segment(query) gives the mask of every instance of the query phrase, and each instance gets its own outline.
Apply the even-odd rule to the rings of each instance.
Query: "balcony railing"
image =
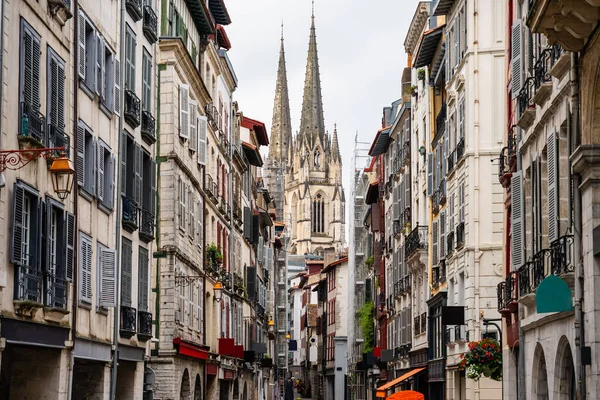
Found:
[[[535,77],[528,77],[525,81],[523,86],[517,96],[517,101],[519,113],[520,117],[529,109],[535,110],[535,105],[533,101],[533,97],[536,91],[536,85],[537,85]]]
[[[518,276],[519,275],[518,271],[514,271],[509,273],[505,280],[499,283],[497,287],[498,309],[499,313],[504,313],[509,312],[515,309],[519,295]]]
[[[453,328],[448,327],[445,331],[445,343],[447,344],[452,343],[454,342],[453,337]]]
[[[213,127],[214,128],[218,127],[219,115],[217,108],[212,104],[214,103],[208,103],[205,107],[205,111],[207,118],[208,121]]]
[[[152,313],[144,311],[138,311],[138,324],[137,337],[142,341],[149,340],[152,336]]]
[[[45,117],[38,111],[27,103],[23,101],[20,105],[21,109],[21,115],[19,127],[19,135],[28,136],[36,140],[41,144],[45,144],[45,134],[44,130],[45,126]]]
[[[411,276],[409,275],[407,275],[403,278],[402,278],[404,290],[404,293],[410,293],[412,288],[412,283]]]
[[[143,16],[143,3],[142,5],[143,0],[126,0],[126,7],[128,12],[135,22],[139,21]]]
[[[122,223],[125,230],[132,232],[138,229],[139,217],[139,209],[137,203],[131,198],[123,195],[123,218]]]
[[[441,108],[436,118],[436,132],[435,137],[439,137],[443,134],[445,130],[446,120],[446,103],[443,103]]]
[[[464,325],[456,325],[454,328],[454,341],[457,342],[464,342],[467,340],[466,336],[466,329]]]
[[[438,200],[440,205],[444,205],[446,202],[447,197],[446,186],[446,182],[445,178],[442,178],[439,185],[438,190]]]
[[[140,124],[141,103],[140,100],[132,90],[127,89],[125,92],[124,116],[126,121],[133,128],[137,128]]]
[[[426,333],[427,329],[427,313],[425,312],[423,313],[422,313],[420,318],[421,320],[421,333]]]
[[[465,152],[465,141],[464,137],[460,139],[455,148],[456,156],[455,164],[458,164],[463,157]]]
[[[135,335],[137,326],[136,323],[136,309],[128,306],[121,306],[120,313],[120,322],[121,320],[120,329],[120,336],[124,337],[129,338]]]
[[[574,237],[571,235],[565,235],[553,242],[550,247],[552,272],[555,275],[561,275],[575,272],[574,271],[573,250]]]
[[[44,289],[46,294],[46,298],[45,305],[55,308],[63,309],[67,310],[68,290],[68,284],[65,279],[49,273],[44,273]]]
[[[464,222],[460,222],[456,227],[456,248],[459,248],[463,246],[465,242],[465,224]]]
[[[155,217],[153,212],[142,210],[141,213],[141,222],[140,226],[139,235],[141,240],[147,243],[154,239]]]
[[[402,148],[402,160],[401,162],[403,166],[405,166],[409,165],[411,157],[410,158],[411,155],[410,140],[406,140]]]
[[[15,287],[14,296],[15,300],[24,300],[42,304],[42,275],[41,271],[34,267],[26,265],[15,265]],[[33,255],[28,258],[33,258]]]
[[[414,317],[413,327],[414,333],[415,336],[420,334],[421,332],[420,315],[416,315],[418,316]]]
[[[453,171],[455,166],[456,152],[456,147],[449,155],[447,159],[447,174],[449,174]]]
[[[411,207],[409,206],[407,206],[403,211],[401,216],[401,220],[404,224],[406,227],[406,224],[410,224],[411,220]]]
[[[222,214],[226,214],[227,210],[227,203],[224,197],[220,196],[219,199],[218,209]]]
[[[420,249],[426,249],[427,245],[428,227],[424,226],[417,225],[413,230],[408,236],[405,241],[405,259],[407,259],[416,251]]]
[[[548,83],[552,81],[552,77],[549,72],[552,66],[553,60],[552,51],[553,53],[552,46],[543,50],[539,55],[534,67],[534,71],[535,86],[537,91],[544,83]]]
[[[150,112],[146,111],[142,111],[142,121],[141,126],[142,124],[141,130],[142,138],[150,145],[156,142],[156,123],[155,119]]]
[[[400,221],[401,220],[396,220],[394,221],[393,222],[393,234],[397,237],[399,237],[402,233],[402,225]]]
[[[455,247],[454,246],[454,231],[450,231],[446,236],[446,257],[450,256],[453,252]]]
[[[151,6],[147,5],[144,7],[143,26],[143,31],[146,37],[150,43],[156,43],[158,36],[158,23],[157,16]]]
[[[52,124],[48,124],[47,127],[46,144],[45,142],[47,148],[54,148],[63,147],[65,148],[65,152],[68,157],[70,153],[70,138],[64,131],[64,129],[61,129]],[[59,151],[55,151],[53,156],[58,157],[59,155]]]
[[[551,253],[549,249],[543,249],[535,254],[532,260],[528,262],[519,269],[518,279],[519,283],[519,296],[521,297],[534,292],[545,277],[547,273],[550,269]]]

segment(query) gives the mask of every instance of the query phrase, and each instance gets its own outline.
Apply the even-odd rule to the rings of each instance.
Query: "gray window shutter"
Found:
[[[150,160],[150,190],[149,209],[148,211],[155,216],[157,215],[156,208],[156,193],[157,189],[156,180],[156,170],[157,166],[155,160]]]
[[[140,246],[138,256],[138,310],[144,311],[148,311],[148,303],[149,273],[148,266],[149,268],[148,255],[148,250]],[[190,286],[190,291],[192,291],[192,286]]]
[[[132,300],[132,242],[126,238],[122,238],[122,244],[121,271],[121,304],[125,306],[131,306]]]
[[[432,253],[433,267],[437,266],[438,262],[438,221],[434,221],[432,224],[432,238],[433,244],[432,249]]]
[[[194,204],[195,204],[194,200],[194,196],[193,186],[190,185],[188,188],[186,205],[187,213],[187,231],[188,235],[192,238],[194,237],[194,232],[195,226],[194,219],[195,215]]]
[[[136,39],[134,34],[129,27],[127,27],[126,34],[126,77],[125,88],[132,91],[135,91],[135,73],[136,63],[135,59],[136,53]]]
[[[258,239],[257,252],[257,260],[263,264],[264,266],[264,253],[263,255],[264,247],[264,240],[262,236],[261,235]]]
[[[249,241],[251,241],[252,237],[252,212],[250,208],[248,207],[244,207],[244,217],[243,221],[244,229],[244,237]]]
[[[525,261],[525,257],[524,246],[525,242],[523,220],[523,198],[522,175],[522,171],[516,171],[511,178],[511,196],[512,200],[511,213],[511,243],[512,265],[512,270],[515,270],[523,265]]]
[[[143,69],[142,78],[142,91],[143,89],[142,98],[142,109],[149,112],[152,110],[151,86],[152,82],[152,60],[150,55],[144,50],[142,65]]]
[[[516,19],[512,26],[511,35],[511,46],[512,68],[512,99],[516,98],[523,85],[524,76],[523,65],[523,29],[521,19]]]
[[[142,166],[143,160],[143,156],[142,149],[140,144],[136,143],[135,145],[134,162],[134,198],[138,205],[142,206],[143,192],[143,184],[142,186],[143,178],[143,170]]]
[[[181,138],[188,139],[189,137],[189,85],[185,84],[181,84],[179,92],[180,98],[180,103],[179,105],[180,109],[179,134]]]
[[[116,115],[120,115],[121,111],[121,81],[120,83],[121,75],[121,69],[120,62],[115,56],[114,61],[114,93],[113,106],[113,110]]]
[[[85,128],[83,125],[82,121],[79,121],[77,131],[77,178],[78,185],[84,187],[85,185]]]
[[[449,223],[447,228],[449,232],[454,232],[455,226],[454,219],[455,221],[455,194],[453,191],[453,193],[449,195],[449,205],[448,209],[449,217]],[[448,249],[448,251],[452,250],[453,249]]]
[[[15,183],[13,190],[13,215],[11,237],[11,262],[16,265],[21,265],[23,258],[22,244],[23,242],[23,205],[25,193],[24,188],[19,183]]]
[[[558,144],[554,132],[547,139],[547,164],[548,206],[548,243],[551,243],[558,239],[560,233],[559,220],[558,177],[558,165],[559,157]]]
[[[104,39],[99,33],[96,38],[96,51],[95,74],[95,90],[97,95],[102,99],[104,98]]]
[[[78,27],[78,63],[79,61],[78,69],[78,73],[80,78],[84,80],[86,76],[86,18],[84,13],[81,11],[79,12]]]
[[[100,272],[99,299],[99,306],[104,308],[115,307],[116,303],[116,295],[117,291],[116,282],[116,253],[114,249],[108,249],[104,247],[99,247],[98,266]]]
[[[410,171],[405,174],[404,179],[404,185],[405,183],[404,190],[404,207],[405,209],[411,207],[412,202],[411,195],[411,183],[412,185]]]
[[[439,245],[440,251],[439,249],[440,259],[444,259],[446,254],[445,243],[446,221],[446,213],[447,212],[443,211],[440,214],[440,219],[439,223],[440,229],[440,238]]]
[[[72,280],[73,278],[74,261],[75,251],[75,236],[76,224],[75,215],[71,213],[65,213],[65,224],[66,252],[65,258],[66,262],[66,268],[65,266],[67,280]]]
[[[104,144],[100,141],[98,141],[97,148],[97,155],[96,159],[97,163],[96,173],[97,185],[97,189],[96,191],[97,197],[100,202],[104,202],[105,190],[105,181],[104,158],[105,148]]]
[[[109,170],[104,172],[107,176],[109,182],[106,188],[108,190],[105,194],[105,199],[104,203],[110,210],[114,209],[115,185],[115,167],[116,161],[115,157],[111,155],[109,165]]]
[[[93,195],[97,195],[96,180],[96,171],[97,167],[96,163],[97,157],[97,150],[96,150],[98,143],[96,137],[92,137],[92,142],[91,150],[88,155],[91,156],[91,160],[90,164],[92,167],[89,171],[85,171],[85,184],[86,190]]]
[[[40,106],[40,72],[41,54],[40,37],[23,19],[21,27],[22,28],[21,49],[22,76],[21,89],[21,99],[34,110],[39,110]]]
[[[92,268],[92,243],[90,238],[81,233],[80,234],[80,251],[81,249],[79,264],[80,265],[79,270],[80,274],[79,278],[80,292],[80,300],[88,303],[92,302],[91,274]]]
[[[256,267],[252,266],[248,266],[247,269],[247,273],[246,277],[247,281],[246,283],[248,295],[250,301],[254,301],[256,297],[257,285],[257,280]]]
[[[197,284],[198,295],[197,300],[197,330],[201,332],[202,333],[203,326],[203,322],[202,303],[204,291],[203,288],[203,284],[202,280],[199,280]]]
[[[206,165],[207,155],[207,117],[203,116],[200,116],[197,121],[198,121],[198,149],[197,154],[198,160],[198,164],[202,165]]]
[[[427,181],[427,195],[428,197],[432,196],[433,192],[433,170],[434,166],[433,153],[429,153],[428,156],[428,160]]]
[[[462,182],[459,187],[459,223],[464,222],[465,222],[465,186],[464,182]]]
[[[120,136],[121,158],[121,180],[120,185],[121,195],[126,196],[127,192],[127,171],[128,149],[128,138],[127,134],[123,131]]]
[[[198,103],[194,100],[189,100],[189,131],[190,135],[189,150],[196,153],[198,146],[198,124],[197,111]]]

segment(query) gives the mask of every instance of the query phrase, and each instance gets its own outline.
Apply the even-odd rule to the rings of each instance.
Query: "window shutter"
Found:
[[[55,109],[56,117],[56,126],[60,129],[65,129],[65,82],[66,78],[65,73],[65,65],[62,63],[57,63],[57,85]]]
[[[199,248],[202,248],[202,227],[203,203],[202,198],[203,197],[199,196],[196,202],[196,234],[195,241]]]
[[[92,137],[92,148],[90,153],[92,160],[90,163],[92,167],[90,171],[85,171],[85,184],[86,188],[91,195],[96,195],[97,188],[96,187],[97,161],[97,150],[96,150],[98,143],[96,137]]]
[[[186,206],[187,210],[187,231],[188,235],[192,238],[194,237],[194,230],[195,226],[194,221],[194,195],[193,186],[190,185],[188,188],[188,193]]]
[[[53,52],[49,47],[48,52],[47,72],[48,76],[47,83],[47,118],[50,124],[58,127],[57,101],[58,99],[58,62]],[[54,143],[48,142],[48,147],[54,147]]]
[[[438,221],[436,221],[432,223],[432,238],[433,244],[432,249],[432,253],[433,267],[437,266],[438,262]]]
[[[131,306],[132,298],[132,242],[124,237],[122,240],[122,245],[121,272],[121,304],[127,306]]]
[[[149,211],[152,215],[157,216],[156,207],[156,192],[157,188],[156,181],[156,170],[157,166],[155,160],[150,160],[150,192]]]
[[[23,205],[25,193],[24,188],[19,183],[15,183],[13,190],[13,216],[11,236],[11,262],[16,265],[20,265],[23,259],[22,249],[23,233],[23,228],[22,224],[23,218]]]
[[[465,198],[465,187],[464,182],[460,184],[459,189],[459,223],[464,222],[465,222],[465,204],[464,206]]]
[[[135,71],[136,67],[136,38],[134,33],[128,28],[126,40],[128,47],[127,46],[126,55],[127,58],[126,63],[127,67],[126,82],[125,88],[135,92],[136,75]]]
[[[100,281],[99,306],[104,308],[115,307],[116,303],[116,295],[117,291],[116,282],[116,251],[113,249],[108,249],[103,247],[99,247],[98,267],[100,271]]]
[[[445,258],[446,253],[445,244],[446,221],[446,213],[447,212],[443,211],[440,214],[440,222],[439,220],[440,228],[440,239],[439,244],[440,252],[439,250],[440,258],[440,259]]]
[[[40,104],[40,64],[41,60],[40,39],[37,33],[23,20],[21,26],[21,50],[20,60],[23,73],[21,79],[21,100],[27,104],[34,110],[39,110]]]
[[[71,213],[65,213],[65,227],[66,249],[66,253],[65,257],[66,263],[65,270],[66,268],[66,276],[67,280],[72,280],[73,276],[75,249],[75,232],[76,228],[75,223],[75,215]]]
[[[86,72],[86,21],[85,14],[81,11],[79,12],[78,27],[78,74],[81,79],[85,80]]]
[[[249,241],[251,241],[252,235],[252,212],[250,208],[248,207],[244,207],[244,217],[243,221],[244,231],[244,237]]]
[[[120,62],[115,56],[114,61],[114,90],[113,109],[114,113],[119,116],[121,112],[121,83],[120,81],[121,77]]]
[[[121,195],[125,196],[127,192],[126,187],[127,189],[127,171],[128,149],[128,136],[123,130],[120,136],[121,156],[120,154],[121,160],[121,179],[120,186],[121,184],[120,192],[121,190]]]
[[[455,226],[454,222],[455,216],[455,194],[453,193],[449,195],[449,205],[448,212],[450,217],[449,218],[448,232],[454,232]],[[453,249],[448,249],[448,251],[449,251]]]
[[[78,185],[84,187],[85,185],[85,128],[83,125],[82,121],[79,121],[77,132],[77,179]]]
[[[559,157],[558,144],[554,132],[547,138],[547,187],[548,199],[548,243],[551,243],[558,239],[560,234],[559,229],[559,210],[558,187],[558,155]]]
[[[410,171],[405,174],[404,181],[405,185],[404,189],[405,191],[404,195],[405,195],[404,201],[404,205],[405,209],[411,207],[412,200],[411,197],[411,183],[412,185]]]
[[[180,105],[179,103],[180,111],[180,128],[179,133],[181,138],[189,139],[189,85],[185,84],[181,84],[179,93],[180,95]]]
[[[96,159],[97,163],[97,197],[100,202],[104,202],[105,190],[105,184],[104,186],[105,181],[104,174],[105,176],[104,165],[104,156],[105,148],[103,143],[99,141],[97,147],[97,155]]]
[[[152,80],[152,62],[151,58],[145,50],[143,54],[143,59],[142,90],[143,90],[142,97],[142,109],[149,112],[152,110],[151,88]]]
[[[257,252],[257,260],[261,262],[264,266],[264,257],[263,253],[264,249],[264,240],[262,236],[261,235],[258,239]]]
[[[200,279],[197,284],[198,295],[197,300],[197,330],[201,332],[202,332],[203,324],[202,302],[203,295],[204,293],[203,287],[203,283]]]
[[[511,178],[511,196],[512,200],[511,213],[511,242],[512,264],[512,270],[516,270],[524,264],[525,260],[524,244],[525,244],[523,221],[523,198],[522,175],[522,171],[516,171]]]
[[[102,99],[104,98],[104,67],[103,69],[104,61],[104,39],[99,33],[96,38],[96,51],[95,74],[95,90],[97,95]]]
[[[138,205],[142,206],[143,192],[143,184],[142,186],[143,178],[143,168],[142,170],[143,156],[142,149],[140,144],[136,143],[135,145],[134,162],[134,198]]]
[[[206,116],[200,116],[197,121],[198,121],[198,149],[197,153],[198,159],[198,164],[206,165],[207,155],[207,125],[208,125]]]
[[[109,170],[104,172],[108,177],[109,183],[107,187],[107,191],[105,194],[105,199],[104,203],[110,210],[114,209],[114,205],[115,189],[114,191],[115,183],[115,165],[116,161],[115,157],[111,155],[109,163]]]
[[[524,76],[523,65],[523,59],[522,55],[523,49],[523,29],[521,20],[517,19],[513,24],[511,34],[512,38],[511,43],[512,71],[512,99],[516,98],[523,85]]]
[[[148,289],[149,285],[148,256],[148,250],[142,247],[139,248],[138,259],[138,310],[144,311],[148,311]],[[190,285],[190,291],[192,291],[192,287]]]
[[[429,153],[428,155],[427,186],[427,195],[428,197],[432,196],[433,192],[433,170],[434,166],[433,153]]]
[[[79,279],[80,289],[80,300],[91,303],[92,299],[91,277],[92,265],[92,243],[90,238],[80,233],[80,247],[81,251],[79,263],[80,265],[80,275]]]
[[[189,127],[190,137],[189,150],[196,153],[198,146],[198,126],[197,109],[198,103],[194,100],[189,100]]]

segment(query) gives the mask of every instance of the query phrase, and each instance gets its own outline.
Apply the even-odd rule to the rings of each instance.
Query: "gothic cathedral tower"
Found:
[[[281,44],[269,154],[269,163],[272,171],[277,164],[285,178],[281,202],[284,221],[290,230],[292,242],[291,252],[297,254],[313,253],[322,255],[324,250],[333,248],[337,252],[343,251],[344,241],[345,200],[342,184],[342,162],[340,153],[336,126],[331,137],[325,129],[318,58],[314,11],[311,26],[299,133],[293,138],[291,132],[289,101],[283,42],[283,36]]]

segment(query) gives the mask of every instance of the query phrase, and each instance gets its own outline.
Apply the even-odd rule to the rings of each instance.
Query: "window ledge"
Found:
[[[106,316],[108,316],[109,312],[110,311],[106,308],[98,306],[97,308],[96,306],[96,313],[99,314]]]
[[[78,306],[81,308],[83,308],[91,311],[92,307],[90,303],[80,300],[79,299]]]
[[[111,215],[114,210],[113,209],[108,207],[103,203],[99,201],[98,202],[98,209],[99,209],[104,213],[109,216]]]
[[[91,203],[93,202],[94,198],[94,196],[88,192],[85,188],[80,186],[79,189],[79,194],[84,198]]]
[[[34,301],[28,300],[13,300],[13,304],[15,309],[15,314],[32,318],[37,312],[37,310],[43,307],[43,304]]]
[[[110,109],[104,102],[100,102],[99,107],[102,112],[111,120],[114,114]]]
[[[85,82],[85,81],[80,78],[78,78],[79,80],[79,86],[82,90],[92,101],[95,100],[95,94],[93,90],[89,88]]]

